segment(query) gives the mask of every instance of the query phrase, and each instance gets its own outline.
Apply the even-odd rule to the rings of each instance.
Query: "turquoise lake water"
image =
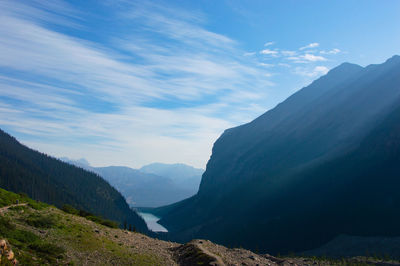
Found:
[[[168,230],[164,227],[161,225],[157,223],[160,219],[160,218],[152,214],[148,213],[138,212],[138,213],[145,221],[149,229],[154,232],[168,232]]]

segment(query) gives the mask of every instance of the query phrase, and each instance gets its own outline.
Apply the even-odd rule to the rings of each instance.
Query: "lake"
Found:
[[[162,225],[158,224],[158,222],[160,219],[160,218],[150,213],[148,213],[138,212],[138,213],[145,221],[149,229],[154,232],[168,232],[168,230],[164,227]]]

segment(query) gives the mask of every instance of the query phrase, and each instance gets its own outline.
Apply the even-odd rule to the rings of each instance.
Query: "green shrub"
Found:
[[[11,244],[16,246],[20,248],[24,248],[25,247],[30,243],[32,243],[39,240],[39,237],[37,236],[33,233],[28,231],[18,229],[17,230],[15,225],[10,223],[10,221],[8,218],[0,216],[0,237],[3,237],[7,239]]]
[[[114,222],[115,221],[105,220],[103,219],[101,223],[102,225],[112,228],[119,228],[118,223]]]
[[[39,237],[33,233],[28,231],[17,229],[19,230],[14,230],[9,233],[8,236],[8,237],[16,240],[22,243],[31,243],[36,241],[39,240]]]
[[[50,206],[50,205],[47,204],[39,201],[35,201],[31,199],[27,199],[28,203],[28,207],[29,206],[34,209],[37,210],[41,210]]]
[[[65,251],[63,248],[58,246],[51,243],[44,242],[40,241],[37,241],[29,245],[29,248],[38,252],[41,253],[57,257],[63,254]]]
[[[52,216],[48,215],[34,214],[32,214],[26,218],[26,223],[37,228],[49,228],[53,227],[56,223],[56,219]]]
[[[70,205],[63,205],[62,210],[67,213],[75,215],[78,215],[94,222],[111,228],[119,228],[119,227],[118,223],[115,222],[110,220],[104,219],[91,213],[84,210],[78,210],[73,207]]]
[[[14,224],[11,224],[10,219],[6,217],[0,216],[0,235],[2,236],[6,236],[8,232],[15,229],[16,228]]]
[[[51,265],[56,265],[57,263],[57,259],[62,259],[65,252],[64,248],[58,246],[51,243],[41,241],[37,241],[29,245],[29,248],[33,251],[37,253],[38,257],[42,260],[47,260],[50,264]]]
[[[93,214],[84,210],[79,210],[79,216],[86,217],[91,216],[95,216]]]
[[[18,198],[19,200],[20,196],[14,193],[7,191],[3,189],[0,189],[0,207],[11,205],[15,203]]]
[[[13,206],[15,207],[10,207],[9,210],[15,211],[24,210],[25,208],[25,206]]]
[[[91,215],[86,217],[87,219],[102,225],[112,228],[118,228],[118,224],[116,222],[109,220],[107,220],[97,216]]]
[[[64,205],[63,205],[61,209],[65,212],[70,214],[79,215],[79,211],[70,205],[66,204]]]

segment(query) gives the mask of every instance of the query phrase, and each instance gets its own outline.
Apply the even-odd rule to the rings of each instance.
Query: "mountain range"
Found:
[[[197,193],[201,178],[204,170],[183,164],[169,164],[155,163],[146,165],[139,169],[135,169],[123,166],[93,167],[83,158],[75,161],[65,157],[60,159],[62,160],[92,172],[96,173],[102,177],[123,194],[129,204],[133,207],[157,207],[174,203],[192,196]]]
[[[342,234],[353,236],[400,236],[400,230],[397,223],[400,217],[400,112],[400,56],[394,56],[382,64],[363,67],[345,62],[251,122],[225,131],[215,143],[197,194],[185,200],[153,211],[162,217],[160,223],[168,229],[171,239],[181,241],[196,238],[204,238],[229,246],[240,246],[254,250],[276,253],[298,252],[314,249],[323,245]]]

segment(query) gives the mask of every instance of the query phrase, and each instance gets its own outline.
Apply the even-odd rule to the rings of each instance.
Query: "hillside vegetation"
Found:
[[[142,218],[132,211],[121,194],[108,183],[97,175],[33,150],[21,144],[14,138],[0,130],[0,187],[18,193],[25,193],[35,200],[39,200],[59,207],[68,204],[74,207],[117,222],[120,224],[126,222],[135,226],[139,231],[146,232],[148,228]]]

